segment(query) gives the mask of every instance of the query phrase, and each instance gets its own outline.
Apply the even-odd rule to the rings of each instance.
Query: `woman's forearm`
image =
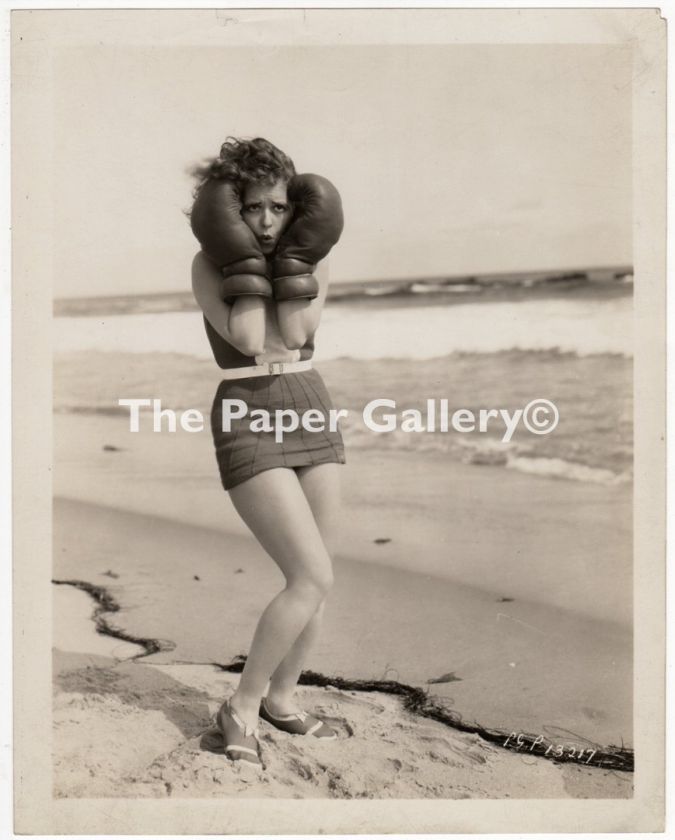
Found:
[[[225,302],[221,296],[221,275],[217,268],[200,252],[194,258],[192,268],[192,284],[195,297],[206,318],[217,333],[245,355],[254,356],[263,353],[265,338],[265,301],[259,296],[247,295],[236,298],[232,303]]]
[[[230,342],[245,355],[252,356],[260,355],[264,352],[266,328],[265,305],[264,299],[258,296],[248,295],[236,298],[230,307],[228,322],[228,331],[230,335]]]
[[[284,301],[277,303],[277,317],[280,333],[286,346],[290,349],[301,349],[315,333],[319,325],[328,287],[328,269],[326,261],[318,265],[315,274],[319,283],[319,296],[312,300],[305,299]]]

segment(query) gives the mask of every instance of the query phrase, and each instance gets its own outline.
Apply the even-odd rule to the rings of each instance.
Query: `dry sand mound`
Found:
[[[55,795],[59,797],[173,797],[380,798],[498,798],[631,797],[632,775],[567,765],[514,754],[487,743],[476,735],[459,733],[442,724],[405,713],[398,698],[367,692],[347,692],[331,688],[304,688],[299,691],[300,702],[332,723],[339,732],[339,740],[326,742],[313,738],[284,735],[262,721],[260,726],[263,769],[232,762],[223,755],[222,742],[212,725],[212,717],[223,698],[233,690],[236,679],[203,665],[155,665],[115,661],[106,657],[56,652],[55,743]]]

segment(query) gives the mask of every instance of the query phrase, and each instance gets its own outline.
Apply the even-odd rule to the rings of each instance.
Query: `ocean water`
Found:
[[[315,356],[316,361],[339,359],[432,359],[456,352],[495,353],[513,350],[555,350],[585,355],[604,353],[632,357],[632,297],[626,295],[601,301],[574,297],[511,301],[467,302],[457,305],[440,302],[422,305],[413,300],[406,306],[363,307],[356,303],[336,303],[325,308],[316,341]],[[56,353],[70,353],[96,350],[117,353],[176,353],[210,360],[211,354],[199,312],[164,312],[152,314],[122,314],[56,317],[53,321],[53,340]]]
[[[366,288],[357,295],[337,297],[326,305],[316,343],[315,360],[337,407],[350,411],[342,426],[347,447],[434,453],[478,466],[488,464],[562,479],[612,484],[632,481],[632,295],[629,283],[584,284],[576,282],[555,288],[501,287],[486,294],[468,284],[451,294],[427,284],[422,295],[411,285],[408,292],[378,295]],[[109,313],[100,300],[60,308],[64,313],[53,320],[55,360],[55,410],[71,412],[119,413],[118,397],[160,397],[164,407],[209,409],[218,374],[204,332],[201,315],[185,297],[117,298]],[[376,398],[394,399],[398,408],[425,409],[427,399],[448,399],[450,413],[457,408],[518,410],[537,397],[552,400],[560,410],[560,423],[551,435],[537,436],[520,431],[505,443],[501,426],[469,434],[435,432],[374,434],[362,421],[362,406]]]

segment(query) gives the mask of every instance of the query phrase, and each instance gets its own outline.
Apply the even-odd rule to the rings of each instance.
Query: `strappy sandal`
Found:
[[[245,724],[231,707],[227,700],[220,708],[215,717],[215,724],[223,738],[225,753],[234,761],[241,760],[254,764],[261,765],[258,740],[259,736],[258,730]]]
[[[338,738],[337,733],[324,722],[304,711],[282,716],[273,715],[269,710],[266,703],[266,698],[262,698],[260,709],[260,716],[276,728],[289,734],[302,735],[310,735],[325,740],[333,740]]]

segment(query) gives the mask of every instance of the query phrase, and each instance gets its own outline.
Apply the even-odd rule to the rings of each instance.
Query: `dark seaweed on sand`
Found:
[[[537,756],[559,763],[570,763],[616,771],[632,772],[634,768],[634,751],[622,746],[594,747],[592,758],[588,759],[571,752],[560,756],[546,752],[557,745],[539,736],[521,733],[519,745],[508,737],[512,734],[506,730],[488,729],[477,723],[466,723],[457,712],[444,706],[420,688],[411,686],[395,680],[372,680],[350,679],[337,676],[330,677],[316,672],[307,670],[302,672],[298,683],[303,685],[334,688],[347,691],[379,692],[402,697],[404,709],[412,714],[431,719],[459,731],[478,735],[486,741],[511,751]],[[131,661],[162,651],[172,650],[176,645],[171,641],[133,637],[101,618],[103,613],[120,611],[120,606],[114,598],[105,588],[80,580],[52,580],[52,584],[69,585],[87,592],[95,601],[97,605],[93,615],[97,633],[140,645],[144,648],[144,652],[132,657]],[[243,670],[246,656],[237,656],[230,664],[210,663],[224,672],[239,673]]]
[[[431,719],[459,731],[477,735],[489,742],[506,749],[523,754],[534,755],[559,763],[570,763],[616,771],[634,772],[634,753],[632,749],[611,745],[606,747],[594,746],[594,754],[590,760],[572,753],[557,756],[553,754],[556,744],[536,735],[522,733],[519,745],[509,739],[511,732],[507,730],[489,729],[478,724],[465,722],[458,713],[437,702],[421,689],[393,680],[366,680],[331,677],[312,671],[303,671],[298,682],[303,685],[334,688],[347,691],[379,692],[402,697],[404,709],[412,714]],[[212,663],[224,672],[241,673],[246,660],[246,656],[238,656],[228,665]]]
[[[86,592],[93,598],[97,605],[92,616],[94,620],[96,631],[100,634],[138,645],[144,648],[144,652],[131,657],[130,661],[162,651],[168,651],[175,648],[175,644],[168,640],[163,640],[135,637],[118,628],[111,624],[101,616],[105,613],[120,611],[120,606],[112,595],[103,587],[80,580],[56,580],[52,579],[52,583],[58,585],[68,585]]]

